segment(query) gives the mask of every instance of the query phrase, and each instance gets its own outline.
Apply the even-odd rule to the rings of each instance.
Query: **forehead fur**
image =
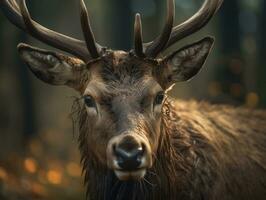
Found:
[[[156,63],[149,60],[139,58],[130,53],[122,51],[107,52],[100,60],[95,63],[89,64],[91,75],[90,81],[88,85],[87,91],[96,90],[100,91],[104,93],[119,93],[123,92],[127,93],[144,91],[148,87],[155,87],[157,84],[153,76],[153,70],[155,66],[156,68]]]
[[[100,70],[101,75],[105,81],[109,83],[113,82],[117,82],[122,83],[129,82],[134,83],[135,81],[139,81],[140,79],[144,77],[151,76],[152,74],[152,70],[153,66],[148,62],[144,60],[140,59],[129,53],[121,51],[115,51],[103,57],[102,62],[103,60],[102,68],[101,72]]]

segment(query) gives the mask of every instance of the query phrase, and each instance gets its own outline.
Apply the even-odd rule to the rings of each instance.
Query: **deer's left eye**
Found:
[[[84,101],[87,107],[95,107],[95,102],[92,96],[88,95],[84,96]]]
[[[158,105],[162,104],[163,100],[164,100],[164,96],[165,96],[163,92],[159,92],[156,96],[154,101],[154,105]]]

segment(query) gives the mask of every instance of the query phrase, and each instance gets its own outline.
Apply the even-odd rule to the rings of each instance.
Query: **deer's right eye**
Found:
[[[84,96],[84,101],[87,107],[95,107],[95,102],[92,96],[88,95]]]

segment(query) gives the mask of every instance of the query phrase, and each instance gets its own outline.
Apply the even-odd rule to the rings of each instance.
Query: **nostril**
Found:
[[[137,157],[143,158],[141,157],[143,157],[145,152],[145,148],[141,147],[140,147],[136,150],[135,155]]]
[[[117,163],[121,169],[126,170],[135,170],[141,165],[143,156],[144,154],[144,149],[140,146],[134,149],[132,149],[129,151],[126,150],[118,146],[117,148],[116,146],[114,152],[117,158]]]
[[[112,150],[115,155],[116,153],[116,144],[113,144],[112,146]]]

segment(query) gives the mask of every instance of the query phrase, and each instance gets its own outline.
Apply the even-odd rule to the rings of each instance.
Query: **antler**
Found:
[[[98,51],[98,47],[96,45],[95,39],[91,28],[87,9],[85,5],[84,0],[81,0],[80,2],[81,12],[80,17],[81,15],[81,20],[82,28],[85,39],[87,46],[87,47],[93,58],[97,58],[101,56],[100,55]]]
[[[33,20],[31,18],[26,5],[25,0],[20,0],[19,7],[16,0],[0,0],[0,7],[8,19],[14,24],[37,39],[54,47],[74,55],[85,61],[87,61],[93,58],[97,58],[100,56],[101,46],[95,42],[95,38],[91,29],[87,10],[84,1],[80,0],[81,14],[80,12],[82,28],[86,42],[73,38],[67,36],[51,30],[44,27]],[[223,1],[224,0],[205,0],[203,5],[200,10],[189,19],[181,24],[173,28],[173,24],[175,13],[175,7],[174,0],[168,0],[168,12],[166,24],[161,35],[152,42],[143,44],[142,39],[142,32],[141,19],[139,14],[136,15],[135,26],[135,51],[137,55],[141,57],[145,56],[155,58],[160,52],[169,47],[178,41],[196,32],[205,26],[220,7]]]
[[[144,57],[145,56],[143,50],[143,43],[142,28],[141,17],[139,13],[137,13],[135,17],[134,34],[135,50],[136,55],[140,57]]]
[[[145,52],[147,56],[152,57],[156,57],[166,45],[172,32],[173,24],[175,16],[175,1],[173,0],[168,0],[167,3],[168,10],[167,15],[167,20],[164,28],[162,33],[154,42],[150,43]]]
[[[49,29],[32,20],[26,5],[25,0],[20,0],[18,5],[16,0],[0,0],[0,7],[7,18],[15,25],[35,38],[47,44],[56,48],[64,51],[76,56],[82,60],[87,61],[91,59],[96,57],[95,49],[94,49],[89,46],[94,44],[96,49],[101,49],[101,46],[99,44],[95,43],[94,39],[90,40],[93,44],[88,45],[83,41],[73,38],[67,36]],[[85,36],[85,38],[89,38],[89,37],[94,38],[91,30],[89,25],[86,29],[83,24],[83,29],[89,32]]]
[[[145,48],[145,55],[149,57],[156,57],[160,52],[169,47],[178,41],[198,31],[202,28],[210,21],[213,16],[218,10],[223,2],[223,0],[205,0],[203,5],[200,10],[189,19],[181,24],[173,28],[172,25],[172,20],[174,17],[174,0],[168,0],[168,13],[167,22],[164,29],[163,33],[157,38],[152,42],[144,44],[143,44]]]

